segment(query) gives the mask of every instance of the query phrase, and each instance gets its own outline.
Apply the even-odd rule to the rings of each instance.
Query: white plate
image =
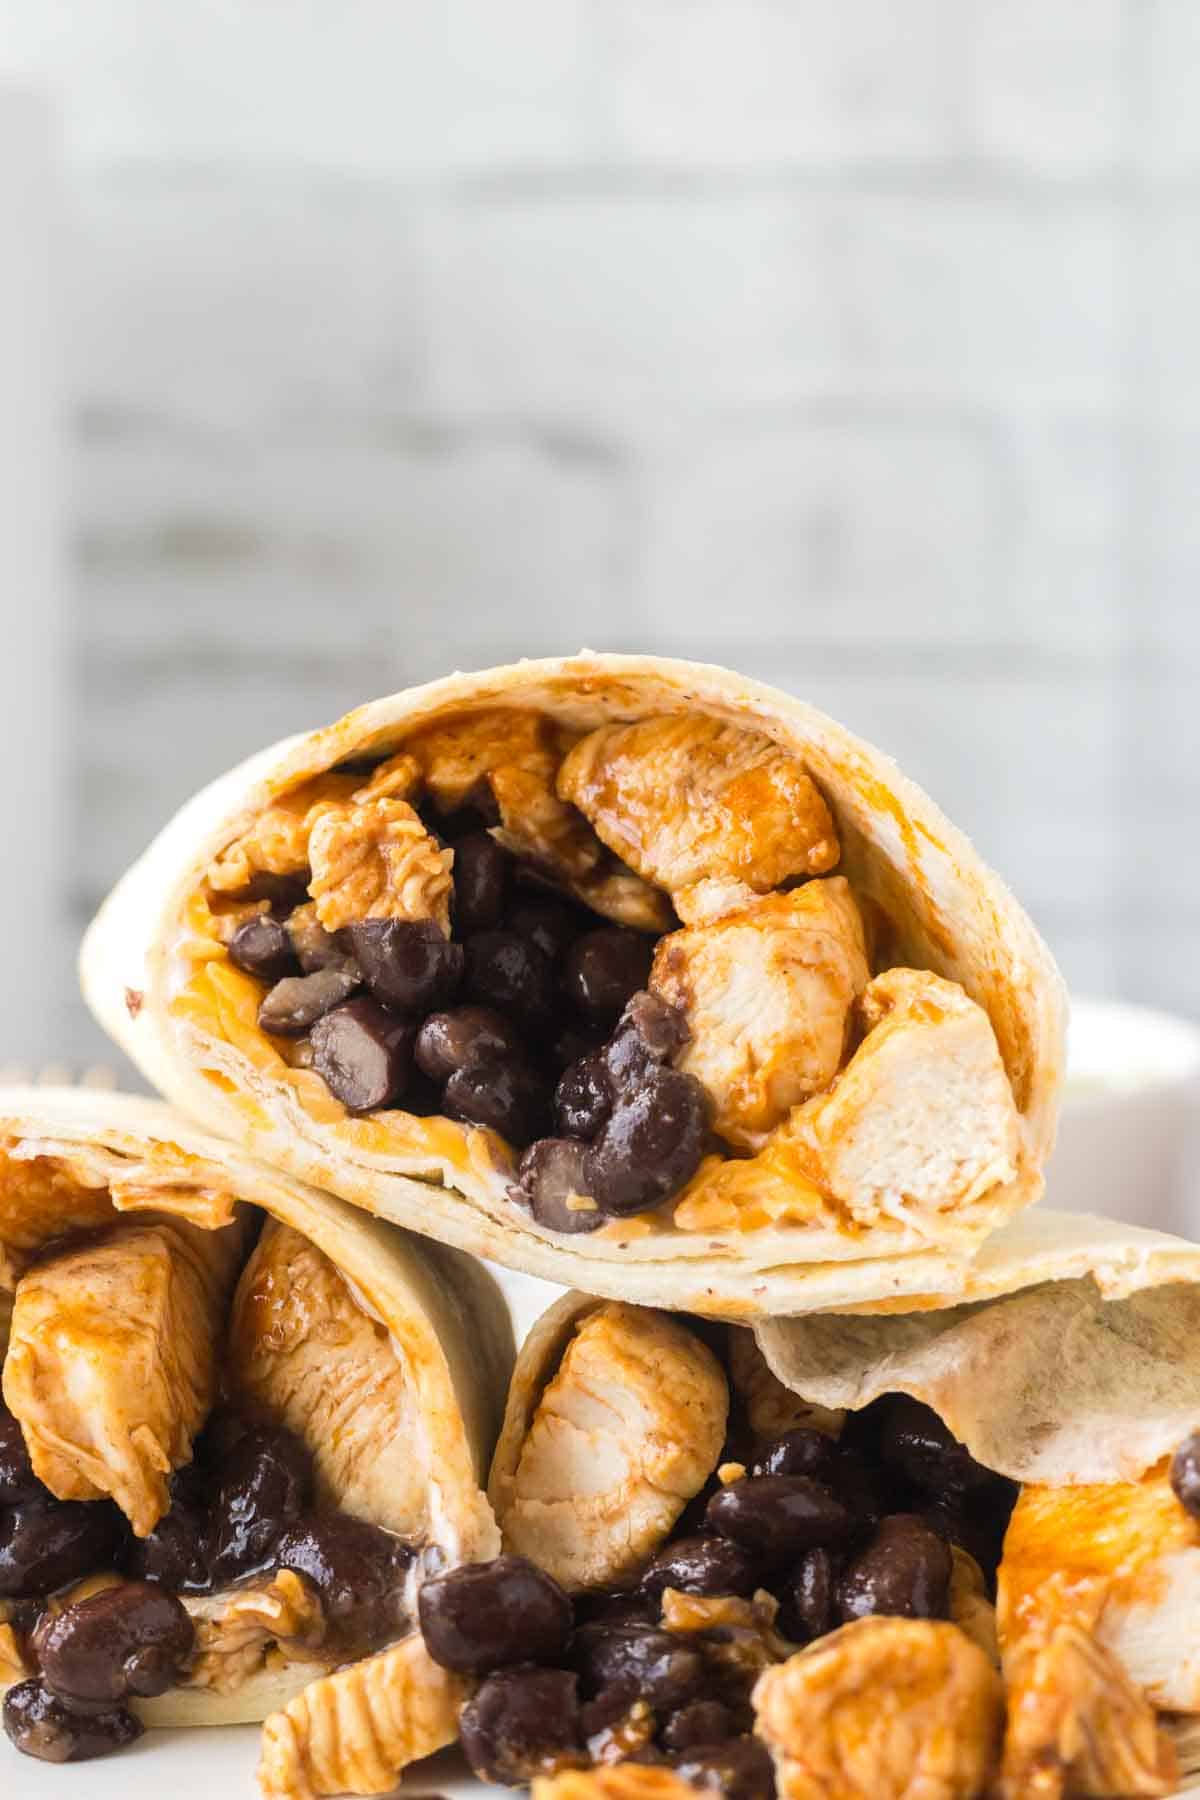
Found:
[[[22,1757],[0,1738],[0,1794],[7,1800],[262,1800],[255,1777],[259,1734],[257,1726],[149,1732],[141,1741],[108,1759],[75,1765],[51,1766]],[[512,1790],[475,1782],[458,1752],[452,1750],[411,1768],[396,1793],[407,1800],[436,1796],[444,1800],[512,1800]]]

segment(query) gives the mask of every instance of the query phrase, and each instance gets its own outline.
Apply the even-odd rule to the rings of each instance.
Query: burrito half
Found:
[[[0,1350],[0,1671],[6,1732],[21,1751],[56,1762],[108,1753],[151,1725],[191,1725],[267,1719],[286,1796],[387,1790],[406,1763],[454,1739],[463,1686],[429,1661],[414,1625],[420,1587],[432,1574],[497,1553],[499,1537],[483,1486],[512,1360],[511,1329],[500,1293],[480,1266],[263,1168],[149,1100],[80,1090],[0,1092]],[[395,1703],[408,1686],[420,1704]]]
[[[807,705],[720,669],[658,659],[583,655],[449,678],[360,708],[333,726],[252,759],[189,804],[118,887],[93,926],[82,957],[85,988],[98,1016],[169,1099],[261,1157],[378,1215],[524,1271],[611,1297],[745,1318],[952,1290],[981,1239],[1040,1194],[1063,1060],[1063,991],[1048,952],[1010,894],[930,801],[881,754]]]
[[[909,1316],[773,1319],[755,1330],[571,1294],[549,1309],[520,1353],[489,1487],[506,1554],[426,1585],[420,1618],[428,1654],[472,1684],[459,1722],[463,1747],[478,1776],[508,1784],[532,1783],[537,1800],[682,1800],[697,1790],[754,1800],[967,1800],[1189,1793],[1200,1751],[1200,1248],[1161,1240],[1156,1260],[1132,1233],[1124,1298],[1105,1299],[1097,1281],[1049,1258],[1036,1285],[1002,1297]],[[1114,1267],[1122,1228],[1093,1224],[1096,1262]]]

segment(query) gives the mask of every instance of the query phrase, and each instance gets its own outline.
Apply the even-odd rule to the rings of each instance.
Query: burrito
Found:
[[[532,1786],[536,1800],[683,1800],[697,1790],[750,1800],[1005,1800],[1178,1794],[1200,1770],[1200,1247],[1163,1239],[1156,1253],[1130,1233],[1124,1297],[1107,1299],[1098,1281],[1049,1258],[1035,1284],[992,1299],[894,1317],[815,1315],[746,1327],[569,1293],[538,1321],[519,1355],[488,1489],[503,1538],[503,1556],[434,1577],[420,1593],[419,1622],[431,1660],[467,1683],[459,1734],[472,1770],[485,1781]],[[1092,1227],[1097,1264],[1116,1268],[1121,1227]]]
[[[1063,1063],[1063,992],[1050,955],[1010,894],[933,804],[878,751],[801,702],[717,668],[652,658],[583,655],[451,677],[362,707],[332,726],[252,759],[189,803],[110,896],[86,939],[81,972],[92,1009],[155,1085],[184,1110],[262,1158],[379,1216],[528,1273],[611,1298],[745,1318],[953,1291],[985,1236],[1040,1195]]]
[[[153,1727],[264,1721],[264,1750],[280,1800],[392,1788],[403,1765],[454,1740],[463,1684],[429,1660],[414,1622],[424,1580],[499,1551],[499,1534],[483,1488],[514,1356],[510,1325],[500,1292],[479,1265],[267,1170],[148,1099],[104,1093],[29,1089],[0,1092],[0,1674],[5,1732],[20,1751],[57,1763],[109,1753]]]

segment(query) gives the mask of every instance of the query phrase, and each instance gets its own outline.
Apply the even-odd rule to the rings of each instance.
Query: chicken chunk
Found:
[[[698,1492],[716,1464],[724,1438],[728,1406],[726,1381],[714,1356],[688,1329],[662,1314],[617,1303],[603,1306],[584,1319],[541,1397],[513,1475],[501,1483],[495,1502],[506,1549],[530,1556],[570,1591],[606,1586],[634,1572],[664,1540],[686,1504]]]
[[[227,1374],[232,1391],[255,1412],[301,1437],[312,1454],[321,1500],[404,1536],[419,1533],[425,1518],[427,1486],[423,1434],[412,1390],[386,1328],[362,1310],[336,1268],[312,1242],[290,1228],[270,1220],[242,1276],[231,1313]]]
[[[343,807],[323,809],[312,825],[308,848],[311,876],[309,887],[318,921],[326,931],[334,932],[350,924],[370,918],[435,921],[449,936],[453,851],[441,849],[412,807],[405,801],[384,796]]]
[[[825,874],[837,864],[840,850],[830,810],[800,761],[765,736],[702,714],[680,714],[603,727],[589,734],[566,755],[558,776],[558,793],[588,817],[601,841],[640,875],[671,892],[681,919],[712,915],[712,894],[690,892],[700,884],[722,883],[726,901],[770,892],[792,877]],[[726,884],[740,884],[730,896]]]
[[[775,1757],[780,1800],[978,1800],[995,1762],[1000,1742],[1003,1702],[1000,1678],[982,1651],[950,1623],[873,1616],[844,1627],[761,1675],[753,1693],[757,1731]]]
[[[711,924],[691,926],[659,941],[650,979],[651,990],[686,1014],[690,1038],[674,1061],[702,1082],[715,1103],[715,1130],[738,1149],[757,1150],[793,1107],[830,1086],[846,1056],[853,1006],[870,979],[861,918],[847,881],[835,876],[789,892],[765,896]]]
[[[1027,1638],[1044,1636],[1063,1622],[1086,1628],[1160,1708],[1200,1712],[1200,1523],[1183,1510],[1171,1488],[1166,1466],[1160,1464],[1137,1481],[1067,1487],[1027,1484],[1022,1489],[1006,1535],[998,1587],[999,1632],[1006,1658]]]
[[[269,1654],[278,1646],[290,1660],[310,1660],[324,1642],[326,1625],[321,1601],[314,1587],[300,1573],[284,1568],[273,1575],[237,1588],[234,1592],[184,1600],[196,1624],[195,1657],[188,1674],[188,1684],[226,1694],[234,1692],[267,1664]]]
[[[427,726],[408,739],[405,748],[419,766],[429,795],[440,812],[448,813],[474,802],[481,789],[490,794],[511,847],[558,875],[579,879],[596,869],[603,854],[600,843],[578,814],[557,795],[555,783],[563,748],[555,723],[541,714],[525,709],[491,708]]]
[[[112,1208],[108,1188],[100,1181],[85,1182],[65,1166],[61,1159],[48,1157],[20,1158],[0,1153],[0,1288],[12,1289],[26,1263],[44,1244],[72,1233],[95,1229],[112,1221]]]
[[[1077,1624],[1062,1624],[1044,1637],[1036,1637],[1005,1662],[1008,1687],[1008,1719],[1003,1758],[1003,1790],[1007,1800],[1063,1800],[1086,1796],[1107,1797],[1161,1796],[1176,1792],[1179,1773],[1175,1751],[1157,1721],[1154,1708],[1111,1655]]]
[[[75,1248],[52,1253],[29,1269],[17,1285],[3,1383],[5,1401],[21,1423],[36,1474],[59,1499],[87,1501],[112,1496],[139,1536],[146,1536],[169,1507],[168,1477],[191,1458],[192,1441],[216,1399],[218,1338],[246,1239],[240,1223],[210,1233],[177,1221],[147,1222],[124,1220]]]
[[[391,1793],[405,1766],[453,1743],[458,1735],[458,1716],[469,1690],[463,1679],[432,1661],[418,1633],[389,1649],[313,1682],[284,1708],[264,1722],[258,1780],[264,1800],[310,1800],[347,1793],[363,1795]]]
[[[847,1211],[856,1224],[871,1225],[888,1216],[901,1220],[968,1206],[1017,1172],[1019,1120],[988,1016],[956,985],[924,971],[892,970],[869,983],[859,1009],[868,1033],[828,1092],[800,1104],[751,1159],[707,1157],[676,1203],[672,1219],[679,1230],[706,1232],[825,1224]]]
[[[995,1608],[989,1599],[987,1587],[982,1570],[974,1558],[957,1544],[950,1544],[952,1563],[949,1597],[949,1616],[953,1623],[984,1651],[993,1666],[1000,1668],[1000,1661]]]
[[[893,969],[875,978],[865,991],[861,1009],[867,1036],[829,1093],[809,1101],[794,1113],[784,1131],[810,1157],[814,1181],[864,1223],[883,1215],[902,1217],[914,1211],[938,1213],[966,1205],[1016,1174],[1020,1121],[992,1027],[986,1014],[958,985],[924,971]]]
[[[206,874],[209,887],[217,893],[240,893],[262,874],[284,877],[301,875],[307,871],[309,838],[315,818],[327,807],[348,804],[358,784],[354,776],[332,773],[312,779],[280,796],[258,814],[244,832],[211,864]]]
[[[769,1367],[750,1328],[731,1326],[728,1333],[728,1360],[730,1384],[734,1396],[739,1400],[752,1435],[757,1440],[770,1440],[798,1427],[814,1428],[833,1438],[840,1437],[846,1414],[804,1401],[784,1385]]]

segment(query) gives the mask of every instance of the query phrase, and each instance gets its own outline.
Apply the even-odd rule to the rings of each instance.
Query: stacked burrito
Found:
[[[1183,1793],[1200,1745],[1200,1249],[1163,1235],[1039,1207],[1063,1070],[1065,998],[1051,957],[1013,897],[933,803],[874,748],[806,705],[723,670],[651,658],[584,655],[453,677],[360,708],[332,726],[251,759],[190,802],[117,886],[83,945],[82,984],[98,1017],[169,1104],[78,1092],[0,1095],[0,1671],[7,1736],[30,1756],[61,1761],[115,1751],[147,1725],[264,1719],[259,1784],[268,1800],[389,1792],[408,1765],[457,1740],[478,1780],[554,1800],[718,1793],[744,1800],[934,1800]],[[478,1258],[569,1288],[514,1353],[502,1297]]]

